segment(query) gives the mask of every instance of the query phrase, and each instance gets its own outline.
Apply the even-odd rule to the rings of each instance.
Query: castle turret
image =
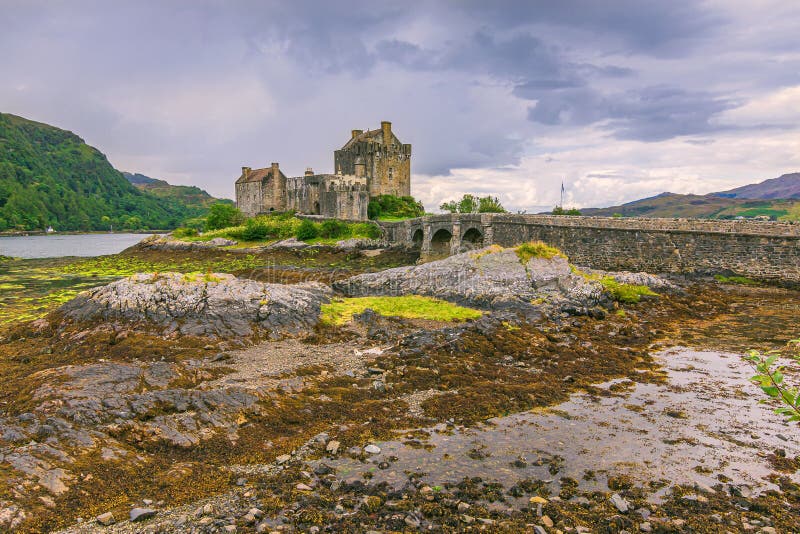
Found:
[[[355,169],[355,174],[354,172],[356,178],[364,178],[366,175],[366,165],[363,157],[358,156],[355,161],[354,165]]]

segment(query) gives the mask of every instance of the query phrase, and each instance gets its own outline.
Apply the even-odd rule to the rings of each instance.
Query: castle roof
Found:
[[[243,172],[236,182],[237,184],[244,183],[260,182],[267,178],[271,175],[272,170],[273,169],[270,167],[259,169],[252,169],[246,176]],[[281,177],[285,179],[286,177],[280,169],[279,172]]]
[[[382,144],[383,142],[383,135],[381,129],[377,129],[375,130],[367,130],[353,137],[343,146],[341,150],[344,150],[349,148],[360,142],[376,142]],[[396,144],[400,144],[399,139],[392,132],[392,139]]]

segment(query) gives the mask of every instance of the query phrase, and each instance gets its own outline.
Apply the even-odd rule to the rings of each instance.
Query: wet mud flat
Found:
[[[468,427],[445,424],[409,432],[404,439],[377,443],[382,452],[364,460],[349,458],[327,463],[345,478],[368,475],[372,483],[401,489],[411,476],[429,485],[456,484],[467,477],[501,481],[506,491],[531,478],[543,483],[540,490],[551,495],[581,491],[606,491],[623,479],[625,485],[645,487],[649,503],[661,504],[671,485],[687,485],[709,493],[722,482],[723,490],[749,496],[778,488],[769,478],[775,469],[776,456],[794,458],[800,454],[796,428],[786,426],[765,404],[758,404],[760,389],[746,381],[753,372],[738,354],[677,347],[654,355],[668,373],[664,383],[638,383],[623,379],[597,385],[596,393],[574,393],[568,401],[551,407],[487,420],[484,424]],[[793,482],[800,482],[800,471],[788,475]],[[508,502],[524,504],[511,496]]]

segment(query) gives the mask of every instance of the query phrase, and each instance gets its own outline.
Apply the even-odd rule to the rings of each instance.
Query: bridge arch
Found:
[[[414,231],[412,235],[412,246],[417,249],[422,248],[424,237],[424,232],[421,228]]]
[[[460,245],[462,251],[473,249],[482,248],[484,241],[484,236],[480,229],[472,227],[465,230],[462,234]]]
[[[431,240],[431,253],[436,256],[446,256],[450,254],[451,244],[453,235],[449,229],[442,228],[433,233]]]

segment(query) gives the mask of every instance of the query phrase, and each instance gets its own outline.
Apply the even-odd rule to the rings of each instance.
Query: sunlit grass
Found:
[[[337,299],[328,304],[322,306],[322,321],[329,324],[341,325],[351,321],[353,316],[366,310],[370,309],[383,316],[399,317],[411,319],[423,319],[447,322],[460,322],[481,317],[483,312],[434,298],[415,295],[408,296],[382,297],[364,297]]]
[[[536,258],[551,259],[557,256],[566,257],[558,248],[546,244],[540,241],[532,241],[532,242],[521,244],[515,248],[517,255],[522,263],[525,264],[532,258]]]
[[[723,283],[727,283],[743,285],[750,286],[756,286],[760,284],[752,279],[742,276],[735,275],[731,276],[715,275],[714,277],[716,281]]]
[[[645,296],[659,296],[653,291],[649,287],[642,285],[626,284],[618,282],[613,277],[607,276],[599,279],[599,281],[615,300],[619,302],[631,304],[637,303]]]

